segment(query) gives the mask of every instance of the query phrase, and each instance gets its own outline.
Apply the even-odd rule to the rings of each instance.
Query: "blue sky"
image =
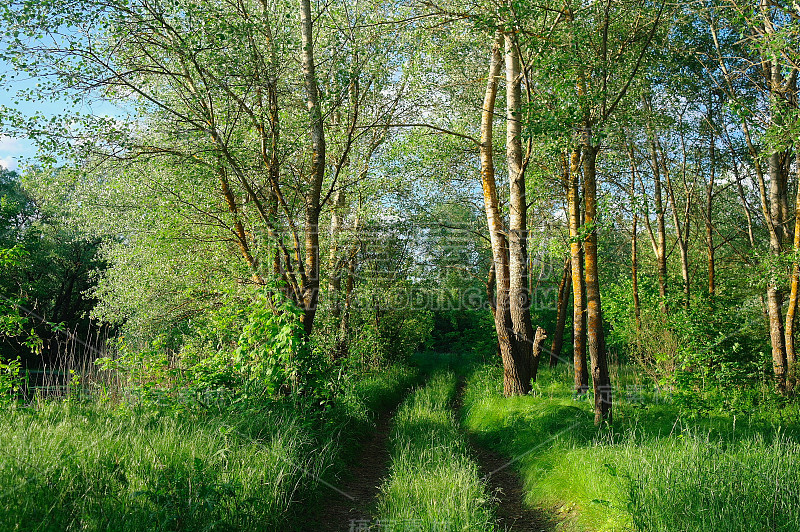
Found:
[[[30,78],[14,80],[6,79],[0,87],[0,109],[4,106],[15,109],[27,115],[32,115],[37,112],[49,116],[60,114],[70,111],[93,112],[97,114],[116,116],[121,116],[125,114],[109,103],[105,102],[96,102],[92,105],[76,106],[66,100],[53,100],[27,101],[21,99],[16,103],[15,95],[18,91],[32,88],[36,86],[36,80]],[[19,170],[25,161],[33,162],[36,157],[36,147],[33,142],[21,135],[14,137],[8,135],[0,128],[0,165],[11,170]],[[11,66],[4,61],[0,61],[0,75],[11,74]]]
[[[35,148],[31,142],[26,139],[9,137],[0,130],[0,166],[12,170],[17,170],[21,158],[31,158],[35,156]],[[51,108],[49,104],[29,102],[20,102],[20,105],[14,105],[14,93],[24,85],[20,83],[5,83],[0,89],[0,107],[9,107],[18,109],[26,114],[30,114],[43,107],[46,112],[51,113],[63,110],[63,106],[56,105]],[[8,73],[8,65],[0,61],[0,73]]]
[[[0,107],[7,107],[16,109],[26,114],[31,115],[38,111],[47,115],[60,114],[71,107],[65,101],[39,101],[35,102],[21,101],[15,105],[15,95],[17,91],[35,86],[35,80],[28,79],[11,82],[7,80],[0,88]],[[10,137],[0,130],[0,165],[11,170],[18,170],[22,160],[26,159],[31,160],[36,157],[36,149],[34,143],[23,137]],[[11,68],[7,63],[0,61],[0,74],[8,74]]]

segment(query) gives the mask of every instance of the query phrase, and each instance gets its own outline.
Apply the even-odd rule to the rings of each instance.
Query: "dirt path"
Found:
[[[326,498],[325,505],[321,513],[318,526],[313,529],[328,532],[348,532],[352,530],[365,530],[368,525],[375,523],[371,518],[380,485],[388,473],[390,457],[387,445],[393,412],[383,412],[378,419],[375,433],[366,441],[358,452],[355,462],[350,468],[350,474],[338,488],[339,492],[333,492]]]
[[[500,529],[507,532],[549,532],[555,529],[557,522],[550,513],[543,509],[530,507],[524,503],[524,491],[522,481],[514,466],[509,464],[509,460],[497,453],[477,443],[471,436],[468,440],[474,451],[482,477],[492,493],[497,498],[497,512]],[[457,394],[453,406],[457,416],[463,405],[463,391],[465,383],[459,379]]]
[[[555,529],[556,522],[546,510],[530,507],[524,503],[524,491],[520,477],[513,466],[507,466],[508,460],[497,453],[471,442],[476,455],[483,478],[498,501],[497,513],[501,530],[512,532],[548,532]]]

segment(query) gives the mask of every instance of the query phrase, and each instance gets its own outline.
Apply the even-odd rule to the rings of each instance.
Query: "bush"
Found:
[[[750,409],[757,405],[761,394],[760,383],[771,374],[768,339],[764,334],[763,316],[745,302],[720,293],[712,297],[695,295],[688,310],[678,298],[668,301],[669,313],[665,315],[660,309],[661,302],[653,293],[654,287],[649,280],[642,283],[642,305],[641,322],[638,330],[634,319],[630,290],[627,285],[610,285],[604,294],[604,315],[610,323],[609,345],[623,352],[628,360],[639,365],[658,387],[671,391],[674,399],[687,411],[698,414],[720,409]]]

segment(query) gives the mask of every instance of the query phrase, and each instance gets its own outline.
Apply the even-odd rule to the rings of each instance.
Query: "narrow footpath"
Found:
[[[548,532],[554,530],[556,523],[554,519],[550,518],[545,510],[528,506],[524,502],[524,491],[521,480],[513,465],[508,465],[509,460],[490,450],[478,445],[470,438],[484,481],[497,499],[497,512],[500,530],[511,532]]]
[[[339,492],[331,490],[331,494],[326,501],[320,517],[321,525],[320,531],[331,532],[365,531],[373,522],[371,517],[381,485],[388,472],[390,457],[387,445],[391,428],[391,422],[394,410],[381,413],[377,421],[375,433],[365,442],[359,451],[357,461],[349,467],[350,474],[338,488]]]

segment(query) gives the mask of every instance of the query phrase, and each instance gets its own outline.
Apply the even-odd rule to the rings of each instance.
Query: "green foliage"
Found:
[[[42,340],[32,328],[28,330],[29,319],[21,314],[19,308],[22,300],[10,298],[0,292],[0,339],[7,337],[18,339],[22,345],[34,352],[38,352],[42,345]],[[19,356],[8,360],[0,353],[0,405],[5,405],[15,400],[25,380],[22,374],[22,364]],[[25,255],[25,251],[18,245],[8,249],[0,249],[0,271],[17,264]]]
[[[489,354],[494,354],[497,345],[493,318],[490,311],[484,308],[477,310],[468,309],[440,310],[434,313],[434,328],[431,348],[435,351],[483,356]]]
[[[415,352],[429,344],[435,326],[433,314],[430,310],[406,298],[419,288],[412,283],[401,280],[394,286],[382,286],[370,278],[356,291],[355,304],[348,310],[348,328],[346,338],[348,358],[335,363],[349,367],[366,369],[383,366],[390,363],[408,361]],[[330,307],[322,306],[319,312],[312,341],[314,352],[314,363],[322,366],[334,350],[334,343],[342,335],[340,317],[332,314]]]
[[[233,354],[233,363],[243,374],[247,387],[263,386],[265,394],[272,395],[280,391],[298,393],[305,390],[307,386],[312,387],[322,376],[321,371],[304,340],[301,321],[302,311],[289,301],[283,300],[279,294],[270,295],[262,293],[258,295],[248,307],[245,325],[239,337],[237,347]]]
[[[5,406],[12,402],[16,397],[19,390],[24,382],[24,378],[21,374],[21,362],[19,356],[15,359],[6,361],[0,359],[0,406]]]
[[[56,202],[50,203],[37,198],[32,189],[33,178],[23,180],[15,173],[0,168],[0,335],[5,337],[4,348],[22,357],[23,365],[29,367],[38,363],[43,346],[56,340],[60,332],[67,330],[80,335],[88,330],[89,322],[85,315],[93,302],[82,293],[89,288],[91,272],[102,267],[96,256],[99,242],[78,229],[65,213],[64,207]]]
[[[13,298],[9,297],[4,294],[0,294],[0,335],[13,337],[25,335],[29,319],[21,314],[19,309],[23,301],[18,298]],[[8,249],[0,249],[0,267],[4,270],[9,267],[17,266],[23,257],[27,255],[23,248],[18,245]],[[35,333],[32,330],[27,342],[31,344],[31,340],[35,340]],[[28,347],[34,347],[32,344]]]
[[[762,327],[760,323],[753,323],[746,314],[736,307],[736,302],[721,297],[712,299],[696,299],[689,310],[676,311],[671,320],[671,325],[679,339],[679,356],[671,383],[675,388],[677,401],[696,411],[715,408],[738,411],[749,409],[757,405],[745,391],[756,389],[765,372],[769,346],[761,335]]]
[[[710,297],[703,295],[693,297],[689,309],[685,308],[679,294],[667,300],[669,311],[666,315],[660,310],[662,303],[658,297],[653,279],[645,277],[640,284],[640,296],[643,306],[640,329],[636,327],[628,282],[607,285],[604,290],[604,316],[610,324],[609,345],[622,353],[629,362],[638,364],[655,385],[673,392],[673,399],[690,413],[701,414],[714,410],[752,410],[765,401],[761,384],[772,370],[768,366],[769,344],[765,336],[761,312],[751,301],[723,293]]]
[[[227,304],[196,318],[191,326],[180,339],[161,336],[144,345],[128,346],[123,335],[116,342],[116,356],[97,359],[103,369],[119,372],[125,379],[124,392],[139,401],[208,407],[209,400],[219,405],[287,394],[314,395],[324,392],[328,367],[313,355],[304,338],[301,321],[302,313],[294,304],[266,288],[227,298]],[[240,331],[237,338],[234,331]]]

